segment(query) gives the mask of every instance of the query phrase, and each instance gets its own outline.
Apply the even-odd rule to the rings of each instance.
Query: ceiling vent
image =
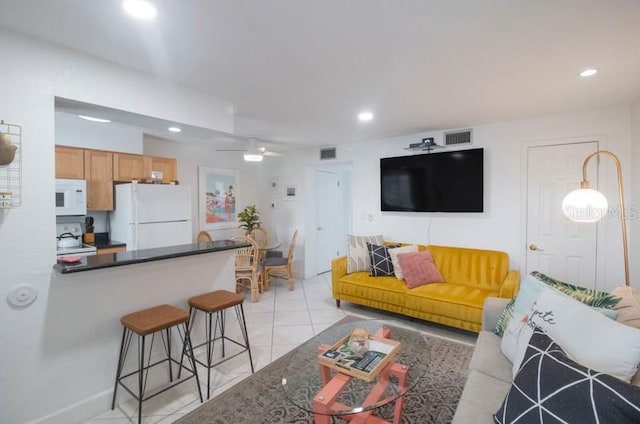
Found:
[[[320,151],[320,160],[336,159],[337,155],[336,151],[336,147],[333,147],[329,148],[321,148]]]
[[[472,144],[472,129],[466,129],[462,130],[458,130],[450,131],[444,133],[444,146],[451,146],[468,144]]]

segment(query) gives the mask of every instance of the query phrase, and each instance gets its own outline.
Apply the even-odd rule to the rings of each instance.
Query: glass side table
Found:
[[[329,424],[333,416],[338,416],[344,420],[350,421],[357,418],[360,423],[374,422],[378,423],[385,422],[374,416],[375,411],[385,405],[395,401],[393,424],[401,423],[404,396],[416,383],[426,375],[430,359],[430,350],[426,338],[417,331],[403,328],[391,321],[371,320],[361,320],[334,326],[306,342],[290,357],[282,379],[282,386],[289,401],[302,409],[314,414],[315,424]],[[320,365],[317,358],[318,354],[348,335],[356,328],[364,328],[371,334],[388,333],[388,338],[401,343],[400,351],[384,368],[373,381],[368,382]]]

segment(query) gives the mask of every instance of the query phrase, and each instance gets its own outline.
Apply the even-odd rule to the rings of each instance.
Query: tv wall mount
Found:
[[[443,148],[443,146],[436,144],[433,137],[429,137],[427,138],[423,138],[420,143],[412,143],[404,150],[415,151],[427,151],[428,153],[436,149]]]

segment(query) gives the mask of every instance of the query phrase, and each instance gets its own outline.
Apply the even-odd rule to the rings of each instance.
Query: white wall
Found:
[[[84,356],[82,349],[52,349],[51,343],[57,336],[46,329],[50,316],[63,316],[81,321],[83,317],[81,305],[75,300],[51,302],[48,296],[57,289],[52,282],[52,266],[55,262],[54,160],[55,128],[54,98],[57,96],[221,131],[233,132],[233,118],[229,105],[211,96],[140,73],[32,40],[6,31],[0,31],[0,49],[3,55],[0,83],[3,87],[0,102],[1,120],[22,126],[23,201],[21,207],[0,212],[0,255],[3,267],[0,277],[0,299],[5,299],[11,289],[20,284],[32,284],[38,291],[38,298],[31,306],[20,309],[11,308],[4,300],[0,303],[0,422],[10,424],[27,422],[52,415],[46,422],[75,422],[68,415],[81,410],[92,415],[101,411],[84,408],[98,392],[105,390],[106,386],[80,387],[77,383],[88,376],[77,374],[78,365],[94,364],[100,368],[99,358]],[[117,298],[120,293],[110,293]]]
[[[441,145],[442,131],[338,146],[338,161],[352,162],[352,227],[355,234],[383,234],[387,240],[472,247],[503,250],[509,253],[512,269],[524,269],[526,254],[524,201],[526,194],[523,187],[526,171],[523,164],[526,153],[525,146],[553,142],[563,142],[589,139],[600,141],[600,146],[615,152],[622,158],[624,169],[630,169],[630,123],[628,107],[474,126],[474,147],[483,147],[485,151],[485,212],[481,214],[380,213],[379,162],[380,157],[407,155],[404,147],[424,137],[434,136]],[[302,224],[305,216],[313,216],[315,201],[306,188],[314,186],[310,170],[320,165],[317,149],[291,153],[279,163],[271,165],[270,172],[285,179],[307,174],[302,187],[303,201],[284,211],[274,211],[274,222],[294,222],[306,229],[306,237],[313,227],[313,223]],[[619,285],[624,279],[619,221],[613,219],[600,223],[598,288],[606,289]],[[603,161],[603,179],[606,193],[617,193],[615,167]],[[307,258],[313,257],[315,248],[313,243],[306,243],[303,250]],[[310,262],[306,259],[304,275],[308,277],[312,271],[308,266]],[[615,196],[609,196],[613,207],[616,203]],[[286,213],[286,219],[276,218],[282,212]]]
[[[70,146],[139,154],[143,154],[143,133],[141,129],[128,125],[121,124],[113,122],[109,123],[99,123],[88,121],[72,114],[56,111],[55,114],[55,144]]]

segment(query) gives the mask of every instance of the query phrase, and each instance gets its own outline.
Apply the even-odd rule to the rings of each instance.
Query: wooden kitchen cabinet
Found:
[[[144,156],[144,174],[146,179],[150,179],[153,171],[159,171],[163,173],[162,183],[168,183],[177,180],[177,159],[172,158],[149,156]]]
[[[87,184],[87,209],[95,211],[110,211],[114,209],[113,170],[113,158],[114,154],[111,152],[98,150],[84,149],[84,173]]]
[[[84,173],[85,169],[84,162],[84,149],[79,148],[55,145],[55,161],[56,173],[55,171],[56,178],[69,179],[85,179]]]
[[[99,255],[103,254],[118,253],[127,251],[125,246],[117,246],[115,247],[97,248],[97,249],[96,253]]]
[[[113,153],[113,179],[117,182],[131,182],[132,180],[136,180],[140,181],[146,178],[144,163],[144,157],[140,155],[121,153]]]

